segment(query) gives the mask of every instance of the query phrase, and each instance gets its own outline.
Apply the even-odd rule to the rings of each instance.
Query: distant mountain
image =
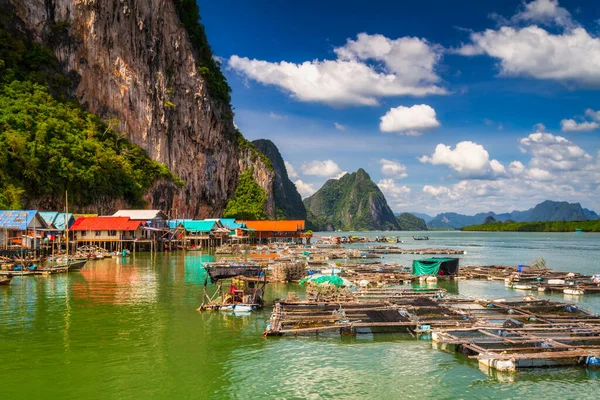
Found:
[[[486,218],[491,216],[498,221],[504,221],[510,219],[516,222],[564,221],[578,221],[599,219],[599,216],[593,211],[582,208],[579,203],[558,202],[547,200],[526,211],[513,211],[510,213],[497,214],[493,212],[481,213],[471,216],[454,213],[441,213],[427,223],[429,228],[451,228],[458,229],[464,226],[483,224]]]
[[[283,158],[274,143],[269,140],[260,139],[252,142],[253,145],[271,161],[275,173],[275,177],[273,181],[273,189],[276,213],[277,219],[306,219],[306,210],[295,185],[289,178],[285,167]]]
[[[414,231],[427,230],[427,225],[424,219],[418,217],[411,213],[403,213],[395,217],[399,225],[399,230],[404,231]]]
[[[528,220],[522,222],[559,221],[576,221],[593,220],[598,219],[598,215],[593,211],[587,209],[583,209],[579,203],[555,202],[547,200],[535,206],[532,210]]]
[[[335,230],[339,229],[348,231],[363,230],[397,230],[399,225],[383,194],[377,185],[373,182],[368,174],[361,168],[357,172],[345,175],[338,179],[330,179],[312,196],[303,200],[307,211],[307,224],[309,229],[321,231],[326,230]]]
[[[427,222],[431,221],[434,217],[427,214],[414,212],[409,212],[412,214],[417,217],[422,219],[426,222]]]

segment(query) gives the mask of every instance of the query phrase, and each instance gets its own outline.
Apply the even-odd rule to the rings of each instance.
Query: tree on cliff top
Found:
[[[255,181],[252,175],[252,169],[248,169],[240,175],[237,187],[233,197],[228,203],[223,215],[224,218],[234,218],[240,220],[263,220],[267,218],[265,210],[267,199],[266,193]]]

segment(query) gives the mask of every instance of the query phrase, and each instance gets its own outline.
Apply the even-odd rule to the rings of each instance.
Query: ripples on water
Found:
[[[147,398],[277,398],[281,399],[364,398],[396,399],[401,398],[596,398],[600,372],[578,368],[540,369],[508,374],[480,370],[478,363],[464,356],[435,351],[429,341],[417,341],[403,334],[360,335],[355,338],[326,337],[263,339],[261,335],[270,313],[269,309],[247,316],[236,316],[219,313],[199,313],[194,310],[201,302],[205,274],[201,264],[211,258],[200,255],[159,255],[155,258],[139,254],[134,258],[92,262],[80,273],[47,277],[16,277],[9,287],[0,288],[0,347],[4,353],[0,367],[0,398],[128,399]],[[598,272],[598,235],[532,235],[456,234],[432,232],[428,243],[405,243],[403,247],[458,247],[467,249],[468,254],[462,257],[462,264],[492,264],[523,263],[543,255],[551,266],[591,273]],[[499,282],[465,281],[443,284],[450,292],[472,297],[502,297],[524,294],[508,290]],[[302,291],[296,286],[274,284],[267,287],[270,299],[284,297],[288,291]],[[600,296],[584,296],[569,300],[600,313]],[[418,255],[387,258],[410,264]],[[563,295],[553,295],[553,299],[566,300]]]

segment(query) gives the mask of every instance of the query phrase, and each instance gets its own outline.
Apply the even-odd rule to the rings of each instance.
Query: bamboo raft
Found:
[[[600,316],[574,305],[530,297],[507,301],[503,299],[492,301],[445,297],[441,291],[417,291],[393,289],[373,289],[357,295],[356,299],[350,301],[302,302],[295,297],[276,303],[264,336],[339,334],[344,335],[387,332],[407,332],[412,335],[431,334],[431,338],[438,349],[466,354],[484,367],[506,372],[514,372],[520,368],[578,365],[600,368]]]
[[[432,334],[432,339],[441,350],[451,350],[465,354],[479,362],[482,366],[504,372],[515,372],[518,368],[576,365],[584,365],[590,367],[600,367],[600,317],[576,306],[547,300],[525,298],[525,300],[509,302],[479,302],[479,323],[472,327],[463,329],[435,329]]]
[[[379,248],[373,248],[368,251],[374,254],[407,254],[430,255],[459,255],[466,254],[466,251],[462,250],[451,249],[443,248],[432,248],[410,249],[404,249],[396,247],[390,246],[391,247]]]
[[[301,302],[294,298],[276,303],[264,336],[301,335],[329,332],[337,332],[343,335],[353,335],[377,330],[390,331],[404,331],[412,334],[430,331],[430,326],[447,327],[471,326],[468,316],[463,313],[444,307],[432,300],[444,296],[444,289],[427,289],[423,290],[413,289],[367,289],[351,296],[347,296],[340,300],[335,299],[320,301]]]

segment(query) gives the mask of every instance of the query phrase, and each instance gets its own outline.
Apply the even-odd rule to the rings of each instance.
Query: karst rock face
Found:
[[[36,40],[52,48],[66,75],[72,78],[75,83],[73,93],[88,110],[113,123],[131,141],[146,150],[150,157],[165,164],[185,182],[183,188],[164,182],[157,182],[146,196],[150,206],[170,212],[175,210],[179,216],[202,218],[220,216],[236,187],[241,170],[252,167],[255,179],[268,195],[267,215],[274,215],[273,185],[274,173],[257,157],[252,156],[247,148],[241,151],[237,144],[230,105],[212,98],[204,78],[199,72],[197,55],[179,18],[173,0],[0,0],[11,3],[20,19]]]

